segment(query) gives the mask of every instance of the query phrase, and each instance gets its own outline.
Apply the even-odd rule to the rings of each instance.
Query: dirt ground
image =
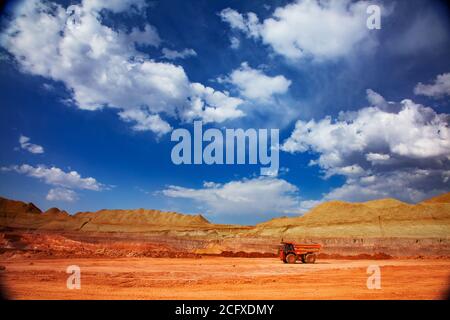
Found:
[[[25,258],[0,260],[0,272],[7,295],[12,299],[443,299],[447,298],[450,281],[450,259],[404,260],[319,260],[313,265],[303,264],[287,265],[274,258],[254,258],[202,257],[201,259],[181,258],[117,258],[41,259]],[[68,276],[65,269],[70,265],[78,265],[81,269],[81,289],[67,289],[66,284]],[[381,272],[381,289],[367,289],[367,269],[369,265],[379,265]]]

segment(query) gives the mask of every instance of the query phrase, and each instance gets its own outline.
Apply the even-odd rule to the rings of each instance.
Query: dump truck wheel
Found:
[[[303,254],[302,256],[301,254],[301,259],[302,263],[306,263],[306,261],[305,256],[307,256]]]
[[[316,257],[316,255],[314,254],[307,254],[305,257],[305,262],[307,263],[311,263],[311,264],[315,263]]]
[[[297,258],[294,254],[288,254],[286,258],[287,263],[292,264],[294,264],[296,262]]]

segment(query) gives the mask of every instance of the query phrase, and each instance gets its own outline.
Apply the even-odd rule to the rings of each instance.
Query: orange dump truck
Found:
[[[282,242],[280,246],[279,253],[279,257],[284,263],[288,263],[292,264],[299,260],[304,263],[315,263],[316,257],[322,246],[319,244],[298,244],[291,242]]]

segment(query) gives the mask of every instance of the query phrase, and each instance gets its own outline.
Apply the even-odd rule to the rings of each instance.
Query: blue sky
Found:
[[[9,2],[1,16],[0,47],[0,168],[0,196],[33,202],[43,209],[56,206],[72,212],[110,208],[150,208],[187,213],[202,213],[213,222],[254,224],[276,216],[302,214],[314,205],[327,200],[363,201],[385,197],[393,197],[412,203],[450,190],[450,65],[449,8],[441,1],[286,1],[150,1],[136,0],[103,2],[94,0],[57,2],[37,1]],[[280,130],[280,170],[277,176],[259,176],[260,165],[173,165],[170,156],[172,148],[171,133],[176,128],[192,129],[193,120],[202,120],[207,128],[276,128]],[[368,5],[377,5],[381,10],[381,29],[367,29]]]

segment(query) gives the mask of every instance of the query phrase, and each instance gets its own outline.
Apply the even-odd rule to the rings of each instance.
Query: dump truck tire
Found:
[[[294,264],[296,262],[297,258],[294,254],[288,254],[286,258],[287,263],[292,264]]]
[[[307,254],[305,257],[305,263],[311,264],[315,263],[316,259],[316,255],[314,254]]]

